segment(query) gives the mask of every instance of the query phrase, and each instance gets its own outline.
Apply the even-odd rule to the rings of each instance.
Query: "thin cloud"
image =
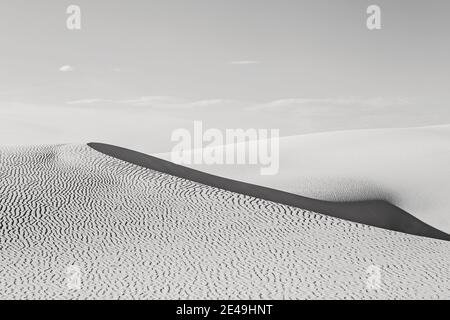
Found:
[[[366,109],[369,108],[375,109],[379,108],[403,106],[411,104],[413,101],[407,98],[384,98],[378,97],[372,98],[350,97],[344,97],[340,98],[302,98],[282,99],[260,104],[254,107],[256,109],[288,110],[286,109],[299,110],[306,108],[323,107],[327,108],[344,107],[354,107]]]
[[[74,71],[74,67],[73,67],[69,65],[65,65],[61,67],[60,66],[59,71],[64,72],[70,72]]]
[[[255,60],[241,60],[237,61],[232,61],[228,63],[231,65],[251,65],[260,64],[260,62]]]
[[[136,98],[116,100],[114,99],[94,98],[83,99],[65,102],[68,105],[78,105],[101,106],[110,105],[121,106],[144,107],[160,109],[170,109],[174,110],[191,109],[199,109],[211,107],[222,107],[226,108],[243,106],[245,104],[241,101],[222,99],[215,99],[193,100],[184,99],[168,96],[145,96]]]
[[[183,103],[183,100],[174,97],[166,96],[142,96],[144,97],[132,98],[133,99],[120,100],[116,101],[116,103],[137,106],[151,106],[164,104],[165,105]]]
[[[161,109],[170,109],[175,110],[205,108],[216,106],[229,106],[235,102],[231,100],[217,99],[191,100],[168,96],[146,96],[138,98],[125,100],[119,100],[115,102],[118,104],[125,105],[129,105],[139,107],[147,107]]]
[[[114,99],[94,98],[84,99],[67,102],[68,105],[84,105],[104,107],[109,106],[137,107],[144,108],[164,110],[206,110],[210,109],[237,110],[243,110],[267,112],[287,112],[300,113],[312,117],[323,116],[327,117],[333,114],[338,113],[343,115],[348,114],[382,114],[386,108],[392,108],[392,110],[400,110],[406,106],[413,104],[413,100],[405,98],[357,97],[317,98],[289,98],[262,102],[222,99],[213,99],[193,100],[168,96],[144,96],[140,97],[125,99]]]
[[[141,106],[151,106],[155,104],[171,104],[178,103],[181,101],[173,97],[160,96],[145,96],[141,97],[123,100],[119,100],[99,98],[93,98],[83,99],[71,101],[66,102],[66,104],[71,105],[95,105],[107,103],[110,104],[122,105]]]
[[[102,103],[116,103],[112,100],[102,99],[98,98],[95,98],[91,99],[84,99],[72,101],[66,102],[66,104],[73,105],[84,105]]]

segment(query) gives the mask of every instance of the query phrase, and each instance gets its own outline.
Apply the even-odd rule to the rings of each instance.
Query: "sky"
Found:
[[[203,120],[208,127],[227,128],[279,128],[282,135],[353,129],[420,126],[450,123],[450,61],[449,15],[450,5],[449,1],[383,0],[264,0],[129,0],[41,0],[37,1],[1,0],[0,5],[0,145],[83,142],[98,140],[135,148],[163,152],[170,141],[170,132],[181,126],[192,126],[192,120]],[[367,30],[367,7],[373,4],[380,5],[382,30]],[[75,4],[81,8],[81,30],[67,30],[67,6]]]

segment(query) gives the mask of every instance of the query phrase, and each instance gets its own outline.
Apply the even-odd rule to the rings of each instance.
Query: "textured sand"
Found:
[[[62,145],[45,147],[0,149],[0,298],[125,298],[176,299],[249,298],[253,299],[382,298],[450,298],[450,242],[412,236],[353,223],[302,210],[209,187],[133,165],[101,154],[85,145]],[[67,287],[67,267],[78,265],[82,271],[82,285],[80,291]],[[369,276],[367,269],[372,265],[380,266],[382,284],[379,290],[367,290]]]
[[[414,128],[362,130],[334,132],[286,137],[280,139],[279,172],[272,176],[264,176],[260,174],[260,166],[236,165],[188,165],[189,167],[223,177],[263,186],[316,199],[328,201],[347,201],[384,200],[399,207],[424,222],[450,235],[450,125]],[[166,160],[171,160],[171,153],[155,155]],[[227,152],[236,146],[227,146]],[[202,151],[195,150],[186,152],[198,153]],[[248,148],[248,144],[243,147]]]

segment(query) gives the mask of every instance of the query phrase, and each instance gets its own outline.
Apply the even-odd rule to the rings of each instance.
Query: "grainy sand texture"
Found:
[[[260,175],[261,165],[206,165],[182,164],[201,171],[228,178],[280,190],[315,199],[330,201],[347,201],[384,200],[406,211],[422,221],[446,233],[450,233],[450,125],[443,125],[413,128],[356,130],[282,137],[279,142],[279,170],[276,175]],[[155,155],[164,159],[171,160],[171,153]],[[236,148],[234,144],[224,147],[227,153]],[[240,143],[239,147],[248,150],[249,144]],[[204,151],[201,150],[188,151],[188,155]],[[217,146],[218,151],[223,147]]]
[[[60,145],[55,146],[8,148],[0,149],[0,299],[24,298],[37,299],[51,298],[76,299],[280,299],[361,298],[365,299],[450,298],[450,242],[409,235],[345,221],[316,213],[222,190],[134,165],[102,154],[85,145]],[[70,271],[74,268],[79,270],[81,283],[78,289],[70,285]],[[379,278],[373,286],[374,267]]]

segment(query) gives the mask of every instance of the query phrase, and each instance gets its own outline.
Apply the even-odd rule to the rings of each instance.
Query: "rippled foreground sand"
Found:
[[[0,148],[0,298],[84,298],[209,299],[224,298],[243,299],[392,298],[450,298],[450,242],[418,237],[370,227],[202,185],[133,165],[102,154],[84,145],[64,145],[32,148]],[[81,269],[81,289],[72,288],[69,284],[71,265]],[[374,265],[381,271],[381,288],[372,287]]]

